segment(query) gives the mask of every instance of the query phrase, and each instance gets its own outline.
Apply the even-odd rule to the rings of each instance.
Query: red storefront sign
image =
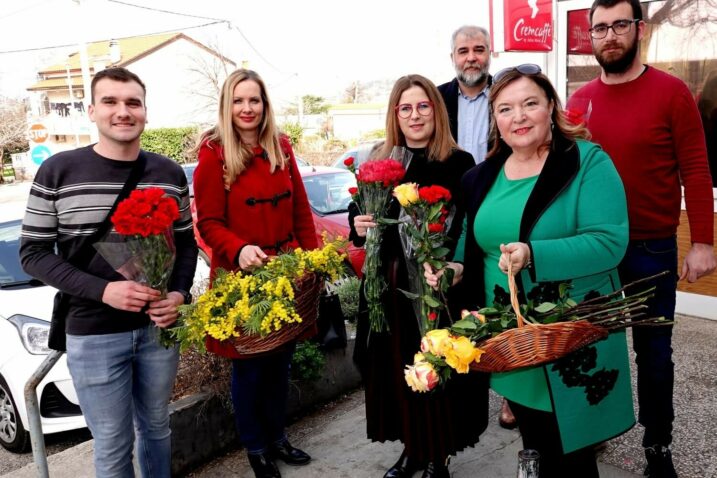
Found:
[[[568,41],[567,48],[568,54],[592,54],[592,45],[589,30],[591,26],[589,20],[589,8],[582,10],[574,10],[568,12]]]
[[[552,51],[553,33],[552,0],[504,0],[504,51]]]

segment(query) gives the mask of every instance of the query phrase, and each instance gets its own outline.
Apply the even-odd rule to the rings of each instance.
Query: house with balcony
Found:
[[[86,46],[90,80],[97,72],[109,67],[125,67],[139,76],[147,87],[148,128],[176,127],[212,124],[216,119],[216,106],[220,87],[226,75],[237,67],[236,63],[181,32],[107,40],[90,43]],[[30,92],[30,104],[29,123],[43,131],[43,137],[31,137],[30,154],[23,165],[15,165],[26,172],[25,176],[32,176],[45,156],[91,143],[96,129],[89,119],[86,111],[90,102],[89,85],[84,85],[80,52],[76,51],[60,61],[39,71],[37,81],[26,89]],[[33,154],[33,147],[42,146],[43,154]]]

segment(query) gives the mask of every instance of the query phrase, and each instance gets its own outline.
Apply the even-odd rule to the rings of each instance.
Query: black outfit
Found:
[[[458,141],[458,97],[460,93],[458,80],[455,77],[452,81],[439,85],[438,89],[442,96],[446,106],[449,118],[450,128],[454,140]],[[492,76],[488,74],[487,87],[492,86]],[[490,120],[492,114],[489,107],[488,115]],[[488,146],[488,152],[491,148],[490,144]]]
[[[418,463],[443,463],[448,456],[476,443],[488,424],[488,375],[476,373],[454,375],[445,388],[428,393],[413,392],[407,385],[404,378],[404,365],[412,364],[414,354],[420,350],[420,335],[417,318],[411,303],[398,289],[409,289],[406,262],[396,226],[388,226],[384,230],[381,246],[382,269],[389,287],[383,296],[384,308],[390,331],[385,333],[369,332],[367,305],[362,293],[361,299],[354,358],[360,369],[365,383],[367,426],[368,437],[374,441],[399,440],[404,443],[407,455]],[[440,185],[450,190],[457,211],[447,235],[451,238],[448,247],[454,247],[460,234],[464,215],[462,205],[460,177],[474,165],[472,155],[457,149],[443,162],[427,160],[424,149],[411,149],[414,155],[403,181],[416,183],[420,186]],[[353,204],[350,208],[351,239],[359,246],[365,242],[353,231],[353,217],[357,215],[357,208]],[[397,218],[401,207],[396,200],[392,200],[388,217]],[[441,317],[442,325],[448,325],[447,317]]]

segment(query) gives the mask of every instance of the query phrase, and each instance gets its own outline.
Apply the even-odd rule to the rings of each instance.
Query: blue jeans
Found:
[[[168,405],[176,375],[178,362],[178,348],[166,349],[157,343],[157,330],[153,325],[129,332],[101,335],[67,335],[67,362],[85,419],[94,438],[94,462],[97,477],[134,477],[132,457],[136,429],[137,439],[136,448],[143,477],[171,477],[171,440],[169,422]]]
[[[672,440],[672,425],[674,418],[673,398],[674,368],[672,357],[671,339],[673,326],[633,327],[633,343],[636,355],[639,415],[638,419],[645,429],[643,440],[643,447],[658,445],[668,446]],[[649,317],[663,316],[668,320],[673,320],[675,311],[677,280],[677,244],[675,236],[670,238],[635,241],[630,241],[625,257],[619,267],[620,278],[623,284],[667,270],[669,274],[640,286],[641,290],[655,285],[654,297],[647,302]]]
[[[294,351],[294,345],[272,354],[255,358],[233,360],[231,392],[237,428],[240,440],[249,454],[264,453],[270,444],[285,441],[285,420],[291,359]]]

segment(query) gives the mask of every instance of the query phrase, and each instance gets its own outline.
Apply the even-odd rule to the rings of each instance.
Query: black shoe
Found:
[[[450,478],[450,475],[447,464],[441,464],[434,462],[429,462],[426,467],[422,475],[422,478]]]
[[[419,465],[407,455],[406,450],[404,449],[397,462],[385,473],[383,478],[410,478],[419,469]]]
[[[647,462],[647,465],[644,472],[644,475],[651,478],[677,478],[677,474],[672,461],[671,450],[665,446],[655,445],[651,447],[645,448],[645,454]]]
[[[276,465],[272,459],[266,452],[262,454],[248,454],[248,459],[252,469],[253,469],[256,478],[281,478],[281,475]]]
[[[271,445],[270,448],[270,454],[273,458],[281,460],[290,465],[299,466],[308,464],[311,460],[311,456],[299,449],[292,446],[288,441],[284,441],[283,443]]]

